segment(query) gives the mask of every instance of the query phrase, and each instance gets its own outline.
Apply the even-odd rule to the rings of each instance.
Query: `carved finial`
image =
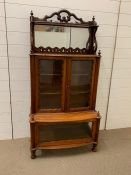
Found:
[[[93,16],[92,20],[94,23],[95,19],[95,16]]]
[[[30,22],[33,22],[34,16],[33,15],[33,11],[31,9],[30,16]]]
[[[100,112],[98,110],[97,114],[97,118],[101,118]]]
[[[32,114],[30,114],[30,123],[35,123],[34,115]]]
[[[101,56],[101,50],[99,50],[98,55]]]
[[[33,11],[31,9],[30,15],[33,16]]]

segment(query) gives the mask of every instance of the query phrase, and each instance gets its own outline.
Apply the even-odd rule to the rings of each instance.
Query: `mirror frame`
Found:
[[[97,48],[96,32],[98,27],[98,26],[95,20],[95,18],[93,15],[92,21],[85,22],[82,18],[78,18],[74,13],[72,13],[65,9],[55,12],[48,16],[47,14],[44,18],[33,17],[33,13],[31,10],[30,23],[30,30],[31,48],[31,54],[36,53],[51,53],[68,54],[96,54]],[[35,30],[34,32],[35,25],[49,25],[56,26],[73,27],[84,28],[88,28],[89,33],[89,37],[87,38],[87,42],[85,48],[79,49],[81,48],[74,48],[70,47],[68,48],[62,47],[63,48],[53,47],[55,48],[47,47],[39,46],[41,47],[35,47]],[[57,20],[59,21],[52,21],[53,16],[57,16]],[[72,16],[75,20],[75,23],[71,22],[71,20]],[[64,13],[65,15],[63,16],[62,14]]]

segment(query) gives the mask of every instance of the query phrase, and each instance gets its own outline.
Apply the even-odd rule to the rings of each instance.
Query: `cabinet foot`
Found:
[[[92,148],[92,152],[96,152],[97,150],[97,144],[93,144]]]
[[[35,159],[36,157],[36,150],[31,150],[31,159]]]

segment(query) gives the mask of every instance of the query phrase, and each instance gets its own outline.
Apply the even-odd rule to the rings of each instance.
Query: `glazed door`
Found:
[[[94,81],[96,76],[96,72],[95,69],[97,64],[96,63],[96,59],[92,57],[93,58],[87,57],[78,57],[48,56],[40,56],[36,55],[35,58],[35,71],[35,78],[33,81],[35,84],[35,95],[33,96],[35,103],[35,112],[61,112],[76,111],[93,109],[93,106],[95,102],[95,85]]]
[[[68,68],[69,70],[67,83],[68,91],[68,104],[67,102],[68,107],[68,111],[72,111],[83,110],[91,109],[92,103],[92,94],[93,88],[95,63],[95,59],[91,58],[85,58],[81,57],[83,58],[72,58],[68,60]]]
[[[37,81],[36,86],[37,84],[36,93],[37,93],[36,96],[36,106],[37,112],[53,112],[64,111],[64,104],[65,92],[64,94],[65,88],[65,65],[65,60],[64,58],[54,57],[46,57],[42,56],[38,57],[37,55],[36,63],[37,77]]]

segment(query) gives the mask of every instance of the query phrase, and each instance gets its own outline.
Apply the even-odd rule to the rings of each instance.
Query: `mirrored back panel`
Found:
[[[68,27],[58,26],[42,25],[35,25],[35,46],[38,47],[42,46],[43,47],[60,47],[58,48],[64,47],[68,48],[70,45],[70,28]]]
[[[71,47],[73,48],[77,48],[77,47],[81,49],[86,47],[88,36],[89,38],[89,33],[87,28],[83,28],[67,27],[61,26],[43,25],[35,25],[35,47],[53,47],[51,48],[57,47],[59,48],[63,47],[67,48]]]

